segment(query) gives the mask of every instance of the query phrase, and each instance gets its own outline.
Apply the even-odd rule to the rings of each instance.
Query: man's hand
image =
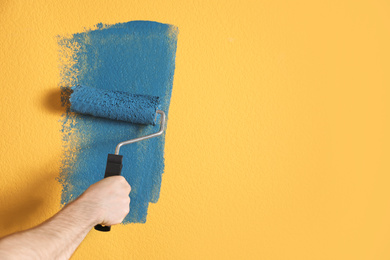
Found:
[[[129,212],[130,200],[129,194],[131,190],[130,186],[123,176],[113,176],[104,179],[92,185],[77,199],[77,203],[83,204],[89,207],[95,207],[96,211],[96,224],[108,225],[109,226],[121,223]]]
[[[78,198],[66,206],[59,212],[51,218],[40,225],[34,228],[16,233],[0,239],[0,259],[69,259],[75,250],[91,229],[97,224],[110,225],[121,223],[129,211],[130,200],[129,195],[131,188],[123,176],[113,176],[104,179],[92,185]]]

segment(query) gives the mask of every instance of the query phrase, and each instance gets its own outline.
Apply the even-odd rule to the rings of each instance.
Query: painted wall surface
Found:
[[[158,203],[150,203],[146,224],[118,225],[108,234],[91,231],[76,252],[73,259],[390,259],[390,137],[390,89],[390,16],[390,5],[388,1],[251,1],[102,1],[5,1],[0,2],[0,136],[0,236],[31,227],[54,215],[61,207],[62,186],[59,181],[63,152],[60,88],[61,82],[58,37],[85,32],[99,23],[114,24],[137,20],[146,20],[175,25],[180,29],[177,45],[175,71],[164,150],[165,166]]]
[[[135,120],[129,120],[121,121],[89,116],[84,113],[92,111],[88,109],[81,114],[72,112],[78,103],[74,100],[77,93],[71,91],[69,86],[81,85],[89,88],[87,93],[93,95],[93,99],[99,98],[103,99],[101,91],[94,95],[93,90],[108,91],[120,91],[122,98],[128,93],[150,95],[159,99],[158,108],[164,112],[168,121],[175,66],[175,58],[177,43],[178,28],[172,25],[148,21],[131,21],[131,22],[108,25],[99,24],[92,30],[75,34],[69,37],[59,37],[61,72],[61,89],[62,103],[66,108],[62,121],[63,154],[59,181],[63,184],[62,203],[66,204],[83,193],[90,185],[102,179],[102,175],[97,173],[105,171],[107,160],[107,154],[113,153],[117,143],[158,132],[160,127],[160,116],[156,116],[156,104],[150,113],[152,122],[150,126],[127,122],[138,122]],[[128,181],[132,188],[130,206],[132,210],[126,217],[123,223],[146,223],[149,202],[156,203],[159,199],[162,177],[164,170],[164,153],[165,131],[162,136],[125,146],[119,151],[123,158],[123,175]],[[112,100],[108,101],[103,100],[111,105],[104,111],[112,111],[113,107],[120,109]],[[142,117],[147,112],[143,111],[136,113],[139,106],[130,110],[136,116]],[[153,125],[153,118],[159,124]]]

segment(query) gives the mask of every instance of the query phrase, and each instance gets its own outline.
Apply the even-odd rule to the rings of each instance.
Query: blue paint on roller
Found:
[[[123,91],[108,91],[79,85],[71,88],[73,92],[70,97],[71,111],[78,112],[78,113],[87,114],[98,117],[109,118],[115,120],[127,121],[132,123],[149,125],[150,124],[155,125],[156,114],[159,103],[159,97],[147,95],[141,95],[133,94]]]
[[[155,96],[159,97],[160,103],[159,109],[168,114],[174,74],[177,37],[178,32],[176,26],[146,21],[136,21],[110,26],[99,24],[96,30],[88,31],[59,39],[60,51],[64,61],[73,60],[70,64],[63,64],[61,73],[64,85],[79,85],[90,86],[101,91],[125,91],[130,93]],[[62,203],[66,204],[78,196],[92,184],[103,178],[106,164],[107,154],[114,152],[116,146],[119,142],[150,134],[159,130],[159,125],[142,125],[79,114],[68,111],[63,120],[63,137],[65,141],[60,180],[63,185]],[[164,168],[164,154],[165,132],[162,136],[125,146],[119,151],[123,157],[123,167],[122,174],[132,186],[130,211],[129,215],[125,218],[124,223],[145,223],[149,202],[157,203],[159,197],[162,175]],[[156,122],[161,121],[157,115]]]

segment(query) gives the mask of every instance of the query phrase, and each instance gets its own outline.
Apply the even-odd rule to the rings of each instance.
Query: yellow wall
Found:
[[[147,224],[117,226],[109,235],[91,231],[75,254],[74,259],[373,259],[390,259],[390,176],[389,153],[390,79],[390,5],[388,1],[261,1],[109,1],[5,1],[0,2],[0,170],[0,236],[38,224],[52,215],[60,208],[61,187],[57,180],[62,152],[60,126],[61,109],[58,95],[59,73],[57,36],[80,32],[100,22],[110,24],[135,20],[151,20],[177,25],[180,30],[176,62],[176,67],[165,152],[166,165],[159,203],[150,205]]]

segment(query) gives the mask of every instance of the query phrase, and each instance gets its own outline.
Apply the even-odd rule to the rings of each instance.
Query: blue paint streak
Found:
[[[177,39],[177,28],[171,25],[145,21],[135,21],[126,23],[109,26],[98,25],[96,30],[75,34],[69,39],[60,43],[65,47],[72,44],[80,47],[75,58],[76,62],[67,75],[77,70],[74,81],[75,84],[89,86],[103,90],[125,91],[136,94],[158,96],[160,100],[160,108],[168,115],[169,105],[171,96],[173,80]],[[67,203],[78,196],[92,184],[103,178],[108,153],[113,153],[116,145],[122,141],[149,134],[158,131],[159,126],[145,126],[83,115],[78,115],[75,125],[63,127],[64,139],[71,134],[76,133],[83,137],[79,141],[79,150],[76,162],[66,158],[62,162],[69,163],[62,168],[68,170],[63,179],[63,190],[62,203]],[[122,147],[121,153],[124,157],[122,173],[131,185],[131,207],[129,215],[125,218],[124,223],[145,223],[149,202],[157,203],[161,185],[161,179],[164,168],[164,153],[165,135]],[[67,117],[72,116],[69,111]]]

